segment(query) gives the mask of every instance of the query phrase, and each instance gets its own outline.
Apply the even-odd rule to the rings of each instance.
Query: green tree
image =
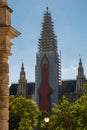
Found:
[[[52,113],[50,117],[50,121],[48,125],[49,129],[50,130],[87,130],[87,94],[86,94],[82,96],[73,103],[69,103],[67,99],[64,96],[62,99],[59,104],[55,104],[52,110]]]
[[[52,115],[50,116],[49,129],[50,130],[76,130],[76,127],[77,123],[72,113],[73,108],[72,110],[72,104],[70,103],[69,102],[66,98],[67,97],[62,97],[62,99],[59,104],[54,104],[54,106],[52,110]]]
[[[77,129],[78,130],[87,130],[87,94],[86,94],[82,96],[74,103],[72,113],[74,117],[77,121],[78,126]]]
[[[35,127],[37,127],[38,123],[38,118],[40,114],[40,112],[36,104],[36,103],[29,99],[23,98],[25,97],[19,97],[15,98],[14,96],[10,96],[9,103],[10,101],[9,108],[9,130],[31,130]]]
[[[87,82],[85,83],[84,84],[84,90],[87,95]]]
[[[36,103],[31,100],[23,98],[24,97],[15,98],[14,96],[10,96],[10,108],[9,106],[10,114],[10,118],[9,123],[10,121],[10,126],[9,130],[33,130],[34,127],[35,129],[36,130],[45,130],[48,126],[48,130],[87,130],[87,94],[85,94],[82,96],[73,103],[71,103],[65,98],[67,97],[62,97],[61,102],[60,100],[59,104],[54,104],[54,108],[53,106],[51,113],[41,112],[39,110],[36,104]],[[47,127],[45,121],[44,123],[44,118],[48,113],[50,120]]]

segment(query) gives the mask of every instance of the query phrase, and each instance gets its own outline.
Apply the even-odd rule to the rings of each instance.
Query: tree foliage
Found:
[[[71,128],[71,124],[76,125],[74,124],[75,122],[71,113],[70,106],[71,105],[67,99],[65,98],[67,97],[63,97],[59,104],[54,104],[54,106],[52,110],[52,114],[50,118],[50,120],[49,124],[50,122],[49,129],[56,130],[75,130]]]
[[[49,128],[47,129],[52,130],[87,130],[87,95],[84,95],[81,97],[73,103],[69,103],[69,102],[64,96],[58,105],[55,104],[52,110],[52,113],[50,117]]]
[[[9,130],[34,130],[33,128],[35,128],[35,130],[44,130],[48,127],[48,130],[87,130],[87,94],[86,94],[82,96],[73,103],[70,103],[67,99],[66,97],[62,97],[61,102],[60,100],[59,104],[54,104],[53,108],[52,109],[51,113],[41,112],[39,110],[36,104],[36,103],[31,100],[23,98],[24,97],[15,98],[14,96],[10,96],[10,105],[9,109],[10,113],[10,121],[9,119],[10,126]],[[47,123],[44,122],[44,119],[47,114],[49,115],[50,121]]]
[[[27,99],[23,97],[19,97],[15,98],[14,96],[10,96],[9,103],[10,101],[9,108],[9,130],[31,130],[35,127],[37,126],[38,122],[38,117],[40,114],[40,112],[36,104],[36,103],[29,99]]]
[[[87,82],[85,82],[84,85],[84,90],[87,95]]]
[[[78,126],[77,130],[87,130],[87,95],[84,95],[82,96],[77,100],[73,106],[73,110],[72,114],[73,114],[75,119],[76,119]]]

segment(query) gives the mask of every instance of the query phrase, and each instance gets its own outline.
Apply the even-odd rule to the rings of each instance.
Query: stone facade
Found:
[[[10,129],[8,127],[9,113],[8,109],[9,107],[9,100],[8,98],[9,94],[9,90],[8,86],[9,82],[9,71],[8,56],[12,55],[11,54],[11,46],[13,45],[10,41],[12,38],[17,37],[20,33],[15,29],[11,26],[11,13],[12,11],[8,6],[7,0],[0,0],[0,130],[6,130]]]

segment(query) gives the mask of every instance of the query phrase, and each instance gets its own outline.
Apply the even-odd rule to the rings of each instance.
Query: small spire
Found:
[[[23,58],[22,60],[22,68],[23,66]]]
[[[81,57],[80,59],[80,64],[81,62]]]
[[[83,67],[82,66],[82,61],[80,56],[79,63],[79,68]]]
[[[82,65],[82,61],[80,57],[79,65],[81,66]]]
[[[79,64],[83,63],[82,62],[81,58],[81,54],[79,54]]]
[[[24,69],[24,66],[23,59],[22,60],[22,64],[21,71],[25,70]]]
[[[44,17],[42,25],[42,29],[41,36],[39,39],[39,48],[38,46],[39,50],[40,51],[45,51],[43,52],[48,51],[57,51],[57,42],[56,37],[54,31],[53,24],[51,16],[51,14],[48,9],[48,5],[46,8],[45,14],[44,12]]]
[[[48,13],[48,3],[46,9],[47,11]]]

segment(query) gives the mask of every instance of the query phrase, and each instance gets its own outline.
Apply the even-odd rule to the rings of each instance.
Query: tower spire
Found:
[[[81,58],[80,57],[79,62],[78,73],[77,77],[76,86],[76,93],[81,94],[83,93],[84,89],[83,90],[83,85],[85,82],[86,78],[84,74],[84,68],[83,67]]]
[[[20,77],[21,79],[21,75],[24,77],[25,77],[25,73],[24,68],[23,60],[22,59],[22,64],[21,68]],[[23,76],[23,75],[24,75],[24,76]]]
[[[57,42],[56,37],[54,31],[53,24],[52,20],[51,15],[48,9],[48,5],[46,8],[46,12],[44,13],[44,17],[42,25],[42,30],[39,41],[39,45],[37,46],[39,46],[39,50],[40,52],[53,51],[57,51]]]
[[[27,97],[28,95],[28,91],[27,84],[26,75],[24,70],[24,66],[23,61],[22,59],[22,63],[20,75],[19,84],[17,88],[17,96],[22,96]]]
[[[83,66],[82,65],[82,61],[80,57],[79,61],[78,74],[78,76],[81,72],[82,75],[84,72]]]

